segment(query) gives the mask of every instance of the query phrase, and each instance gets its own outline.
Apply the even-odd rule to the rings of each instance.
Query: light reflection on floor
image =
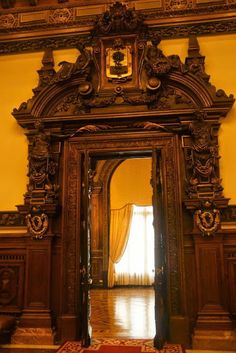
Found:
[[[138,338],[153,338],[155,334],[154,311],[154,291],[152,287],[145,288],[128,288],[124,289],[120,288],[106,290],[102,289],[93,289],[91,292],[91,321],[93,336],[94,338],[115,337]]]

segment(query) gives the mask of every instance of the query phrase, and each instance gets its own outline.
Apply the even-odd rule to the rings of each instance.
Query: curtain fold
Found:
[[[115,285],[152,285],[154,282],[154,239],[153,216],[153,211],[152,206],[138,206],[134,205],[133,207],[132,218],[127,245],[120,261],[115,264]]]
[[[111,210],[110,221],[110,234],[109,253],[108,276],[108,287],[110,288],[114,286],[115,280],[115,263],[118,263],[123,255],[128,241],[129,234],[132,216],[133,204],[128,204],[121,208],[122,209],[117,209]]]

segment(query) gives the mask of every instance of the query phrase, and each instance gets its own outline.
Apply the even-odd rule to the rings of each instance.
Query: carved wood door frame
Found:
[[[164,238],[165,236],[164,215],[165,213],[163,207],[163,194],[162,185],[163,181],[162,154],[160,150],[154,148],[152,152],[152,180],[151,178],[153,193],[152,199],[153,209],[153,222],[155,237],[154,249],[155,253],[155,279],[154,283],[155,297],[155,312],[156,334],[154,338],[154,346],[159,349],[163,348],[163,344],[168,340],[168,323],[169,319],[168,304],[167,281],[166,246]]]
[[[185,313],[184,300],[183,266],[182,255],[183,250],[181,238],[182,231],[181,202],[181,191],[180,174],[178,156],[178,137],[170,133],[150,132],[137,132],[133,131],[125,134],[119,133],[109,135],[105,133],[95,134],[90,134],[70,139],[66,142],[65,147],[67,157],[65,161],[65,179],[64,188],[65,192],[64,199],[64,215],[67,215],[64,221],[64,229],[67,230],[68,236],[67,240],[71,250],[70,258],[65,269],[65,276],[69,281],[73,281],[73,273],[78,274],[77,278],[74,274],[75,285],[66,287],[65,295],[70,301],[74,299],[74,303],[77,307],[78,319],[79,323],[83,317],[81,301],[77,299],[83,297],[83,291],[81,285],[84,264],[80,262],[80,272],[75,268],[79,256],[81,260],[81,240],[84,234],[81,227],[81,222],[83,213],[81,205],[82,188],[81,179],[82,174],[81,171],[83,158],[82,156],[106,151],[113,152],[151,151],[155,149],[162,155],[161,172],[163,176],[163,214],[164,218],[163,227],[163,238],[165,243],[166,253],[167,298],[166,305],[168,309],[169,323],[168,327],[170,340],[172,335],[171,329],[180,323]],[[83,328],[84,322],[82,322],[79,329],[78,338],[82,337]],[[80,248],[79,253],[73,251]]]
[[[81,290],[80,302],[81,308],[81,319],[82,323],[81,328],[81,341],[83,346],[88,347],[91,342],[91,334],[89,318],[90,308],[90,296],[89,291],[91,282],[90,273],[90,241],[91,237],[90,230],[90,210],[91,202],[90,204],[91,190],[91,159],[89,154],[86,150],[84,153],[81,153],[81,193],[81,216],[80,221],[81,233],[80,245],[81,243],[80,259]]]

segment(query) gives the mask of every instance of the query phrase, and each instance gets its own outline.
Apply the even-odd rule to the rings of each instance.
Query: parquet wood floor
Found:
[[[116,288],[116,289],[105,290],[101,289],[91,289],[91,314],[92,338],[125,338],[139,338],[152,339],[155,333],[154,316],[154,292],[152,288],[142,289],[127,288],[127,289]],[[56,353],[58,346],[41,346],[41,347],[26,345],[20,347],[16,345],[0,345],[0,353]],[[229,353],[225,351],[192,350],[188,349],[185,353]],[[230,351],[230,353],[235,353],[235,351]]]
[[[96,289],[91,289],[91,315],[92,337],[95,338],[143,338],[152,339],[155,334],[154,311],[154,291],[152,287],[145,288],[134,288]]]

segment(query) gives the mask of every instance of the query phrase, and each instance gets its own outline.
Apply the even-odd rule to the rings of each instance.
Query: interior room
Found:
[[[104,253],[99,264],[99,260],[96,231],[91,230],[91,271],[92,285],[90,294],[91,298],[91,317],[92,337],[97,338],[116,336],[130,338],[153,338],[155,334],[154,303],[154,239],[151,180],[151,158],[130,158],[123,161],[114,160],[114,166],[118,165],[110,177],[109,189],[108,211],[109,215],[108,256],[113,257],[106,262]],[[106,161],[97,161],[103,164],[105,168]],[[93,280],[93,269],[95,273],[95,280]],[[98,164],[97,168],[103,174]],[[123,242],[117,244],[118,239]],[[100,177],[96,174],[96,180]],[[104,248],[103,243],[100,248]],[[109,266],[112,266],[112,271]],[[102,302],[102,305],[97,305]]]
[[[236,93],[236,33],[235,0],[188,0],[184,1],[122,0],[19,0],[0,0],[0,110],[1,114],[0,145],[1,151],[0,198],[0,351],[8,353],[59,352],[139,353],[143,351],[173,353],[236,352],[236,167],[234,154],[236,129],[235,97]]]

